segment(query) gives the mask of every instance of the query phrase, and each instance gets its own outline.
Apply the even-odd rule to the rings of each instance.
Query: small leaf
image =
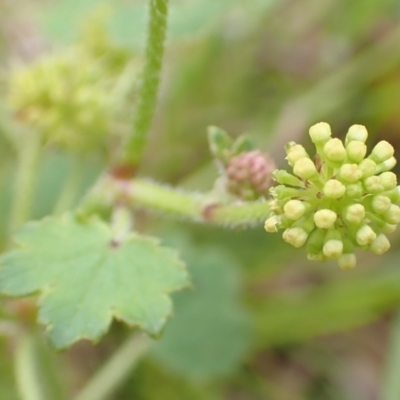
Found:
[[[16,241],[19,247],[3,255],[1,259],[3,266],[0,270],[0,293],[16,296],[23,296],[39,291],[39,321],[46,325],[52,341],[57,348],[65,348],[81,338],[96,340],[108,329],[113,317],[139,327],[153,335],[159,334],[172,310],[172,303],[167,293],[183,288],[188,285],[188,274],[174,251],[159,246],[154,239],[131,233],[120,243],[113,242],[113,233],[110,227],[97,218],[81,221],[75,216],[68,214],[60,218],[47,218],[39,222],[28,223],[16,236]]]

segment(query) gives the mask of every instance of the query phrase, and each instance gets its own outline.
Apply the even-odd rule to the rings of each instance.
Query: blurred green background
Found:
[[[177,222],[141,211],[138,218],[140,228],[145,232],[159,235],[164,243],[178,247],[192,274],[196,289],[175,294],[175,316],[167,326],[165,334],[146,356],[111,400],[400,400],[400,327],[396,325],[396,311],[400,304],[400,235],[392,234],[392,250],[384,257],[360,254],[357,269],[347,272],[339,271],[335,263],[313,263],[307,261],[303,252],[293,250],[276,235],[266,234],[261,226],[250,230],[231,230]],[[219,125],[235,137],[246,131],[253,137],[260,148],[274,157],[278,165],[284,165],[284,144],[290,139],[307,145],[307,127],[322,120],[331,124],[335,136],[342,137],[351,124],[364,124],[370,132],[369,146],[383,139],[390,141],[400,156],[400,3],[396,0],[170,0],[170,28],[158,108],[141,173],[154,179],[194,190],[209,190],[218,174],[207,149],[206,128],[210,125]],[[146,2],[142,0],[12,0],[0,3],[1,90],[6,98],[9,71],[22,64],[28,64],[45,54],[60,51],[76,41],[84,23],[100,10],[108,14],[107,27],[113,40],[141,57],[145,40]],[[42,354],[56,363],[60,381],[68,400],[130,332],[116,323],[112,330],[98,346],[81,342],[63,354],[53,354],[38,335]],[[74,161],[71,155],[48,147],[42,156],[32,218],[39,218],[52,212]],[[5,312],[1,323],[0,400],[18,400],[12,364],[15,344],[6,322],[14,318],[27,324],[23,306],[4,300]],[[15,151],[10,143],[7,124],[2,124],[0,142],[0,231],[3,247],[7,245],[7,228],[15,170]],[[84,175],[77,192],[76,203],[104,166],[101,157],[89,156],[84,161]]]

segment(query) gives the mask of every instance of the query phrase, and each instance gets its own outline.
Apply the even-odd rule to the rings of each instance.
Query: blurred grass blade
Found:
[[[391,336],[388,347],[386,367],[382,389],[382,400],[396,400],[400,399],[400,378],[399,380],[400,372],[400,309],[392,323]]]

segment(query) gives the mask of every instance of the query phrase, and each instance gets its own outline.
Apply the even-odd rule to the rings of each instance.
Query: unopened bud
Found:
[[[386,141],[379,141],[373,149],[370,156],[369,157],[378,163],[382,163],[387,160],[394,156],[394,149],[392,145]]]
[[[339,181],[335,179],[329,179],[325,184],[323,190],[324,195],[327,197],[336,199],[341,197],[345,194],[346,190],[346,186],[345,186]]]
[[[359,125],[355,124],[350,127],[346,136],[346,144],[352,141],[360,141],[365,143],[368,137],[368,133],[366,128],[362,125]]]
[[[310,235],[307,242],[307,251],[309,256],[317,256],[323,254],[322,252],[323,246],[325,241],[326,231],[325,231],[321,229],[315,229]],[[308,259],[312,259],[314,258],[310,258]]]
[[[364,246],[372,243],[375,239],[377,235],[376,234],[369,225],[364,225],[357,231],[356,235],[356,239],[357,243],[361,246]]]
[[[393,169],[396,164],[397,164],[397,159],[396,161],[395,157],[392,157],[390,158],[378,165],[377,165],[376,169],[376,173],[379,173]]]
[[[334,139],[329,139],[324,146],[323,150],[326,156],[330,161],[338,163],[342,163],[345,160],[346,156],[346,151],[341,140],[337,138],[332,138]]]
[[[287,155],[286,160],[287,158],[288,162],[292,167],[298,160],[305,158],[310,158],[308,154],[303,146],[295,143],[296,142],[291,142],[285,147]]]
[[[329,230],[326,235],[325,242],[323,247],[323,251],[324,255],[330,258],[338,258],[342,255],[343,251],[343,243],[340,232],[336,230]]]
[[[283,234],[283,239],[288,243],[297,248],[299,248],[303,246],[307,240],[308,236],[308,233],[303,229],[299,227],[295,227],[293,228],[287,229]]]
[[[354,183],[358,181],[362,176],[362,172],[358,167],[356,164],[343,164],[339,171],[339,179],[350,183]]]
[[[313,143],[318,143],[327,141],[331,136],[332,135],[330,125],[324,122],[320,122],[312,126],[309,130],[309,134],[311,139]]]
[[[373,161],[369,159],[365,159],[360,162],[359,167],[362,172],[362,178],[366,178],[374,175],[376,171],[376,163]]]
[[[383,234],[379,234],[376,238],[371,244],[370,246],[370,250],[375,254],[380,255],[386,252],[390,249],[390,243],[386,236]]]
[[[381,182],[379,176],[370,176],[363,181],[363,185],[366,191],[372,194],[377,194],[381,193],[384,189],[384,187]]]
[[[297,220],[303,216],[306,210],[306,206],[303,201],[297,200],[290,200],[284,205],[283,209],[285,214],[288,219],[293,220]]]
[[[348,143],[346,147],[348,159],[353,162],[357,163],[361,162],[364,158],[367,152],[367,147],[364,142],[356,141],[352,141]]]
[[[384,190],[390,190],[394,189],[397,185],[397,177],[393,172],[387,171],[388,172],[383,172],[379,177],[384,188]]]
[[[316,175],[317,171],[315,165],[312,160],[311,160],[307,158],[300,158],[294,165],[293,170],[294,174],[303,179],[308,179]]]
[[[400,222],[400,207],[396,205],[392,204],[389,209],[384,214],[383,212],[382,216],[387,223],[392,224],[399,224]]]
[[[304,183],[295,176],[289,173],[285,170],[275,170],[272,175],[273,177],[279,184],[293,186],[302,187]]]
[[[386,196],[380,195],[375,195],[377,196],[373,196],[371,204],[373,211],[377,214],[382,214],[389,210],[391,205],[392,204],[390,199]]]
[[[265,223],[264,227],[266,231],[271,233],[276,232],[277,233],[281,223],[281,219],[277,216],[274,215],[266,220]]]
[[[359,204],[352,204],[345,209],[344,216],[345,220],[350,223],[357,224],[361,223],[365,217],[365,209],[363,205]]]
[[[322,209],[317,211],[314,215],[314,219],[315,225],[319,228],[324,229],[328,229],[333,227],[337,219],[337,214],[333,211],[329,209]]]
[[[358,183],[350,184],[346,185],[346,196],[350,198],[359,198],[362,196],[363,192],[363,188],[361,182],[356,182]]]

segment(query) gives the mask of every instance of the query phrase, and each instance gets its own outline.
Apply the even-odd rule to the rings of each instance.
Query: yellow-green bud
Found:
[[[352,141],[360,141],[365,143],[368,137],[368,133],[366,128],[362,125],[355,124],[350,127],[346,136],[346,144]]]
[[[396,228],[397,230],[397,225],[385,223],[385,224],[381,226],[381,230],[383,233],[387,233],[389,234],[395,232]]]
[[[354,183],[358,181],[362,176],[362,172],[358,167],[356,164],[343,164],[340,169],[339,172],[339,179],[350,183]]]
[[[356,235],[356,239],[357,243],[361,246],[365,246],[372,243],[375,239],[377,235],[376,234],[369,225],[364,225],[357,231]]]
[[[286,229],[282,236],[285,241],[295,247],[298,248],[302,247],[306,242],[308,237],[308,233],[303,229],[299,227],[293,227],[295,228]]]
[[[367,146],[363,142],[357,141],[351,141],[346,145],[347,155],[348,159],[353,162],[357,163],[361,162],[364,158],[366,154],[367,150]]]
[[[363,205],[359,204],[352,204],[345,209],[344,216],[345,220],[350,223],[357,224],[361,223],[365,217],[365,209]]]
[[[373,211],[378,214],[382,214],[389,210],[391,205],[392,204],[390,199],[386,196],[382,195],[375,195],[377,196],[373,196],[371,204]]]
[[[369,159],[365,159],[360,162],[359,167],[362,172],[362,178],[366,178],[374,175],[376,171],[376,163],[373,161]]]
[[[378,163],[382,163],[387,160],[394,156],[394,149],[392,145],[386,141],[382,141],[378,142],[371,152],[370,158],[374,160],[374,161]]]
[[[337,214],[333,211],[329,209],[322,209],[317,211],[314,215],[314,219],[315,225],[319,228],[324,229],[328,229],[333,227],[335,223],[337,218]]]
[[[339,181],[335,179],[329,179],[325,184],[323,190],[324,195],[327,197],[336,199],[341,197],[345,194],[346,190],[346,186],[345,186]]]
[[[340,163],[344,161],[346,157],[346,151],[341,140],[337,138],[332,138],[334,139],[329,139],[324,146],[323,150],[326,156],[329,160],[333,162]]]
[[[386,252],[390,249],[390,243],[386,236],[383,234],[379,234],[371,244],[370,246],[370,250],[375,254],[380,255]]]
[[[281,220],[279,216],[275,216],[275,215],[266,220],[265,223],[264,227],[266,231],[271,233],[276,232],[277,232],[280,226],[281,222]]]
[[[319,229],[315,229],[309,236],[307,243],[307,251],[309,259],[316,259],[314,258],[309,258],[311,257],[323,255],[322,251],[323,247],[325,241],[326,231]]]
[[[400,207],[396,205],[392,204],[389,209],[384,214],[383,212],[382,216],[387,223],[390,224],[399,224],[400,222]]]
[[[331,130],[330,125],[324,122],[320,122],[312,126],[309,130],[309,134],[311,139],[313,143],[318,143],[327,141],[331,136]]]
[[[281,206],[279,201],[275,199],[273,200],[271,200],[268,204],[269,210],[277,214],[281,214],[283,211],[282,207]]]
[[[324,255],[330,258],[338,258],[342,255],[343,251],[343,243],[340,232],[336,230],[329,230],[326,235],[325,242],[323,247],[323,251]]]
[[[396,161],[395,157],[392,157],[379,164],[376,168],[376,173],[380,173],[382,172],[391,170],[397,163],[397,159]]]
[[[346,185],[346,196],[350,198],[358,198],[362,196],[363,192],[363,188],[361,182],[356,182],[358,183],[350,184]]]
[[[338,264],[340,268],[344,270],[353,269],[356,265],[356,257],[354,253],[349,253],[351,254],[342,254],[338,259]]]
[[[376,194],[380,193],[384,190],[384,186],[383,186],[379,177],[380,176],[370,176],[363,181],[363,185],[366,191],[372,194]]]
[[[286,147],[286,151],[287,155],[286,160],[287,158],[288,162],[292,167],[298,160],[305,158],[309,158],[309,156],[305,149],[302,145],[297,144],[293,142],[290,142]]]
[[[397,185],[397,177],[393,172],[389,171],[385,172],[383,172],[379,177],[384,188],[384,190],[390,190],[394,189]]]
[[[283,209],[285,214],[288,219],[293,220],[297,220],[303,216],[306,210],[306,206],[303,201],[297,200],[290,200],[284,205]]]
[[[312,160],[311,160],[307,158],[301,158],[294,164],[293,171],[297,176],[303,179],[307,179],[311,178],[317,174],[317,171],[315,165]]]

